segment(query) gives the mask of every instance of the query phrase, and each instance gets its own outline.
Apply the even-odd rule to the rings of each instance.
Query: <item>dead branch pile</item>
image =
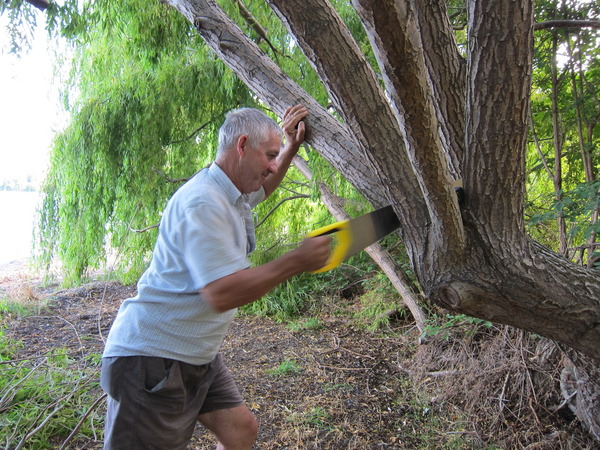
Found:
[[[561,396],[560,376],[565,363],[564,355],[553,342],[508,326],[492,327],[487,328],[474,325],[455,329],[449,334],[435,336],[419,348],[413,360],[402,365],[404,370],[409,373],[414,383],[430,396],[432,407],[443,409],[458,422],[462,422],[463,433],[473,435],[474,439],[482,444],[500,442],[508,448],[585,448],[589,438],[577,425],[576,417],[569,408],[569,402]]]

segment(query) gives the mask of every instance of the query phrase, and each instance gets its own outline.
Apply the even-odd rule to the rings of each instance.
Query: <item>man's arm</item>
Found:
[[[277,172],[269,175],[266,179],[263,185],[265,192],[265,196],[268,197],[279,186],[300,146],[304,140],[305,126],[303,119],[308,115],[308,111],[303,105],[297,105],[292,107],[287,108],[284,114],[283,121],[281,126],[285,135],[286,143],[277,158]]]
[[[318,270],[326,264],[330,251],[331,238],[326,236],[305,239],[297,248],[270,262],[263,265],[242,270],[214,281],[205,286],[201,291],[202,296],[217,312],[222,312],[239,307],[257,300],[286,280],[299,273]]]

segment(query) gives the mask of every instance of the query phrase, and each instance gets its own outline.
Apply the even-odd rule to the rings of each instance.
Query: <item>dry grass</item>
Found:
[[[472,326],[453,331],[450,335],[433,339],[419,348],[415,356],[405,368],[412,381],[431,396],[432,404],[452,414],[464,423],[467,431],[477,437],[478,441],[489,445],[495,443],[502,448],[577,449],[594,448],[589,435],[583,431],[568,409],[562,402],[559,385],[560,375],[563,364],[561,351],[550,341],[507,326],[493,327],[489,329]]]

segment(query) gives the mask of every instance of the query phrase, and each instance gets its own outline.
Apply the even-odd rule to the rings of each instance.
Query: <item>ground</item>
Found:
[[[418,332],[410,320],[399,321],[383,333],[367,332],[346,317],[330,314],[325,310],[318,319],[306,318],[292,324],[277,323],[268,318],[239,314],[233,323],[222,351],[225,360],[236,380],[248,405],[261,423],[256,449],[297,449],[526,448],[500,435],[490,436],[478,421],[469,419],[452,404],[441,401],[446,393],[428,391],[425,387],[446,374],[432,366],[415,379],[412,366],[418,353]],[[42,287],[40,281],[4,266],[0,287],[6,297],[26,299],[39,305],[36,315],[12,318],[4,335],[24,342],[17,357],[34,361],[58,348],[65,349],[72,360],[98,371],[97,364],[109,327],[122,300],[135,293],[135,287],[100,281],[64,291],[56,285]],[[583,431],[574,422],[540,413],[536,419],[546,431],[521,440],[530,442],[529,448],[593,448]],[[214,439],[198,425],[190,449],[214,448]],[[102,448],[98,432],[92,437],[75,437],[70,448]],[[94,429],[101,429],[104,403],[100,400],[89,420],[96,422]],[[524,431],[503,427],[507,434],[525,436]],[[414,383],[418,377],[422,385],[417,388]],[[96,387],[98,399],[103,393]]]

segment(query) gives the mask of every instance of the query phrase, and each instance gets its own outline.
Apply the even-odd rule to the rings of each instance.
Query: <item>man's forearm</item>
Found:
[[[283,282],[302,271],[301,267],[294,261],[293,254],[288,253],[279,258],[263,265],[242,270],[208,284],[201,292],[207,302],[218,312],[222,312],[245,305],[259,299]]]
[[[330,254],[331,238],[326,235],[312,238],[307,238],[295,249],[272,261],[263,265],[242,270],[214,281],[210,283],[200,291],[204,298],[217,312],[222,312],[245,305],[259,299],[283,282],[299,273],[315,271],[324,266]]]
[[[284,148],[280,154],[278,158],[277,165],[278,169],[277,173],[271,173],[266,179],[263,185],[265,192],[266,197],[270,196],[275,190],[279,185],[285,176],[290,166],[297,151],[291,148]]]

